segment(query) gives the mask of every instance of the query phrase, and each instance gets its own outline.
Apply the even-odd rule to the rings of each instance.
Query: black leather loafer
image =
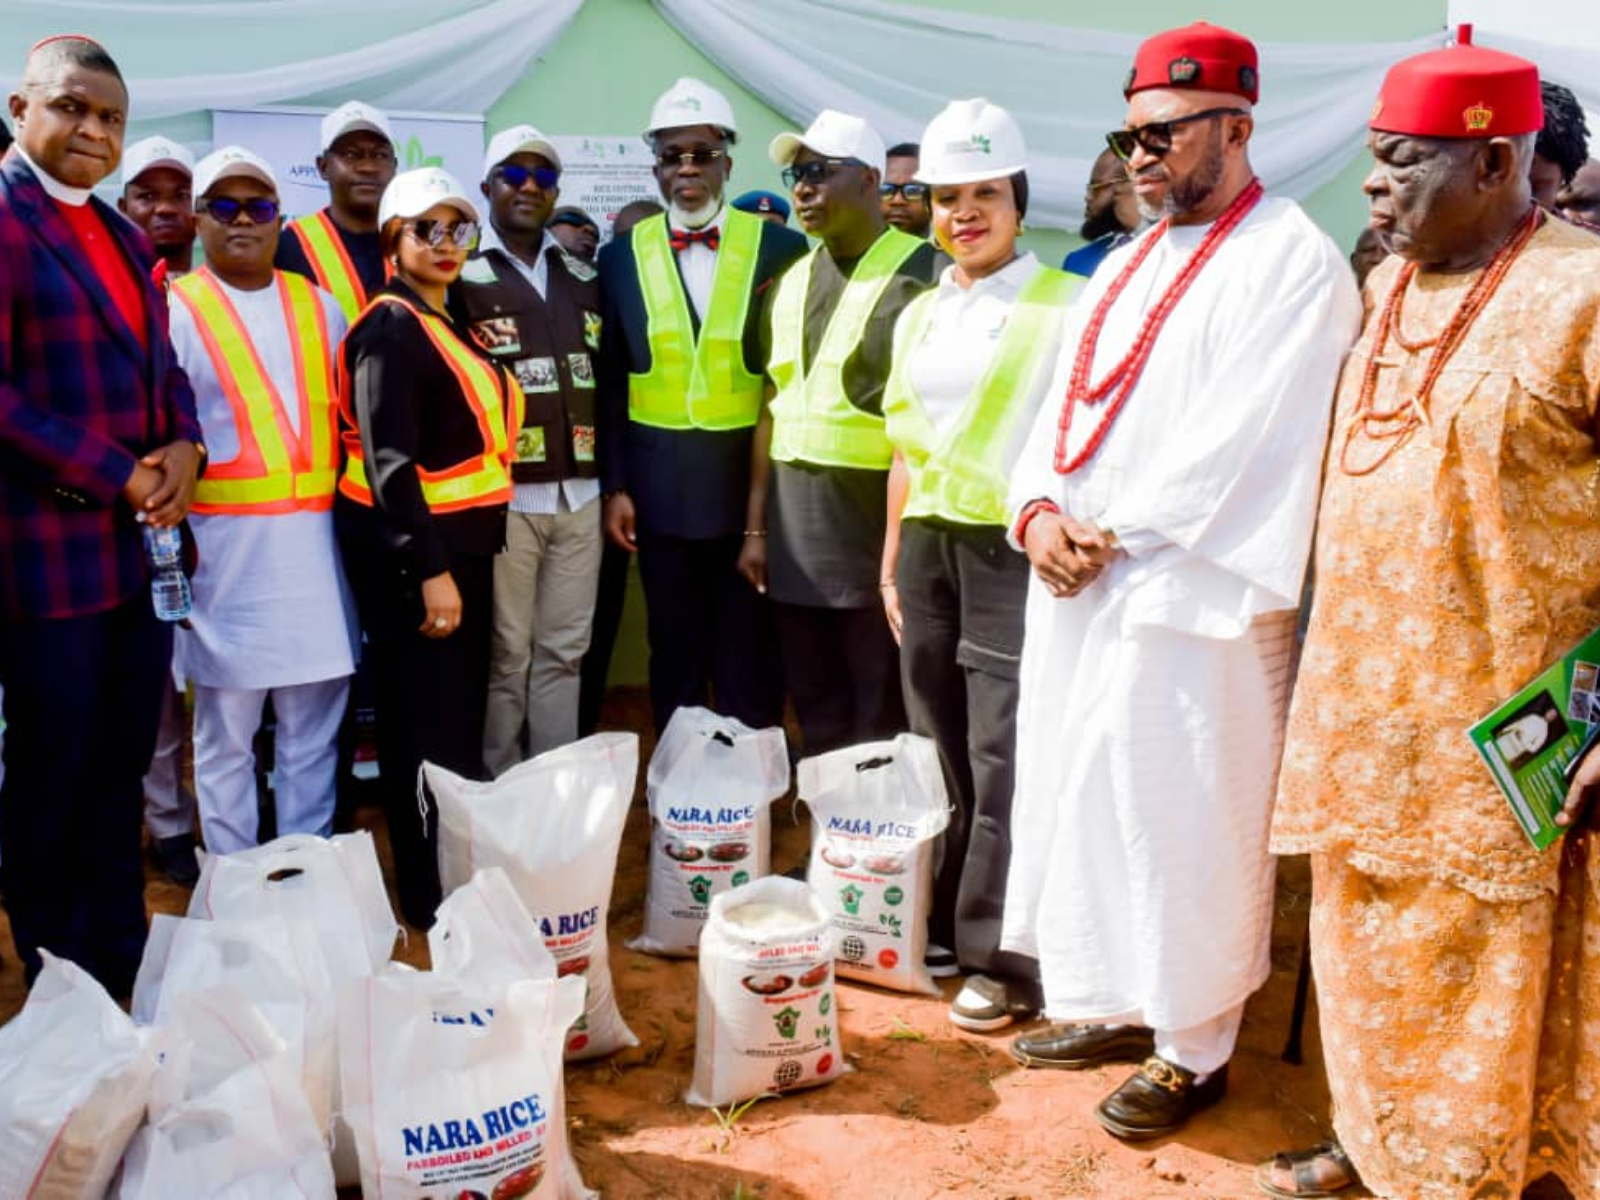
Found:
[[[1157,1138],[1178,1131],[1195,1115],[1219,1102],[1226,1092],[1228,1068],[1226,1063],[1199,1084],[1193,1072],[1153,1055],[1143,1063],[1141,1068],[1096,1107],[1095,1115],[1101,1125],[1118,1138],[1134,1141]]]
[[[1025,1066],[1077,1070],[1089,1069],[1108,1063],[1137,1061],[1151,1054],[1153,1047],[1153,1032],[1143,1026],[1115,1026],[1056,1023],[1015,1037],[1010,1048],[1012,1056]]]

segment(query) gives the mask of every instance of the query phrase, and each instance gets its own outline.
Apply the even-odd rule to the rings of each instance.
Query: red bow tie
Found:
[[[671,230],[670,235],[670,245],[675,252],[682,252],[695,242],[704,243],[710,250],[717,251],[720,241],[719,227],[714,226],[697,230]]]

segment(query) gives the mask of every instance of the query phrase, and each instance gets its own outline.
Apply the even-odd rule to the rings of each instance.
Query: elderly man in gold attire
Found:
[[[1580,1197],[1600,1195],[1600,881],[1589,835],[1574,832],[1542,854],[1530,847],[1465,730],[1600,624],[1600,466],[1597,462],[1596,403],[1600,390],[1600,238],[1543,215],[1529,199],[1527,168],[1543,113],[1534,64],[1472,45],[1465,35],[1457,46],[1408,59],[1390,70],[1371,121],[1372,171],[1366,182],[1374,224],[1392,254],[1366,282],[1366,327],[1342,374],[1316,546],[1317,593],[1284,755],[1272,843],[1279,853],[1310,852],[1313,872],[1312,949],[1337,1142],[1263,1165],[1256,1181],[1271,1196],[1331,1195],[1359,1179],[1378,1196],[1412,1199],[1519,1197],[1525,1184],[1552,1173]]]

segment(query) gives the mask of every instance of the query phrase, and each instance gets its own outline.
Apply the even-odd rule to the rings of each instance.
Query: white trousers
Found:
[[[602,550],[599,503],[591,503],[579,510],[548,514],[507,513],[506,548],[496,557],[494,567],[494,623],[484,741],[485,767],[496,776],[532,756],[576,740],[582,662],[590,641]]]
[[[194,795],[185,787],[182,775],[185,731],[184,693],[180,691],[169,673],[161,704],[160,722],[152,761],[144,778],[145,816],[152,838],[159,840],[195,833],[196,802]]]
[[[1155,1029],[1154,1053],[1161,1058],[1202,1076],[1217,1070],[1231,1059],[1238,1037],[1245,1006],[1241,1004],[1221,1014],[1197,1025],[1177,1030]],[[1147,1025],[1141,1012],[1130,1012],[1110,1018],[1097,1018],[1090,1023],[1112,1025]],[[1048,1012],[1046,1016],[1053,1020],[1071,1021],[1071,1016]]]
[[[264,705],[270,694],[276,716],[274,788],[278,834],[307,833],[323,836],[331,834],[336,799],[337,737],[349,689],[349,677],[270,689],[215,688],[196,684],[194,744],[196,788],[203,837],[209,853],[230,853],[257,845],[259,828],[253,740],[260,726]]]

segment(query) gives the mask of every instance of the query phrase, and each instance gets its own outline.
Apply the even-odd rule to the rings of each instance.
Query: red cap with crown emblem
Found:
[[[1197,89],[1238,95],[1253,104],[1258,100],[1258,57],[1255,45],[1241,34],[1203,21],[1153,35],[1140,45],[1124,86],[1125,99],[1142,90],[1161,88]]]
[[[1471,44],[1471,25],[1460,25],[1455,46],[1412,56],[1394,65],[1385,78],[1368,124],[1373,131],[1440,138],[1486,138],[1538,132],[1543,126],[1543,104],[1537,66],[1524,58]]]

